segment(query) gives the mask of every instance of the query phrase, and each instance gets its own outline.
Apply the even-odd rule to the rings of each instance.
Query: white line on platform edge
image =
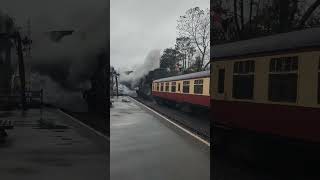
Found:
[[[128,97],[134,100],[136,102],[142,105],[146,108],[159,116],[172,124],[179,128],[186,133],[190,135],[203,143],[210,147],[210,143],[203,139],[197,135],[186,129],[176,123],[164,116],[152,109],[140,102],[131,97]]]
[[[72,116],[66,113],[59,109],[58,110],[59,112],[69,117],[70,118],[83,126],[84,126],[89,129],[96,133],[98,135],[102,137],[108,141],[110,141],[110,139],[108,137],[97,131],[91,127],[85,124]]]

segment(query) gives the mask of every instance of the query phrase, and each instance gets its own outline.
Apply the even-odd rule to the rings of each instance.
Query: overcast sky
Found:
[[[202,9],[209,8],[210,4],[210,0],[111,0],[110,4],[111,8],[111,25],[110,29],[111,47],[111,64],[117,68],[125,69],[133,67],[135,65],[143,62],[149,51],[156,49],[163,49],[174,46],[175,40],[177,34],[176,31],[177,21],[180,15],[184,15],[186,11],[190,8],[198,6]]]
[[[35,31],[41,31],[51,29],[68,28],[77,30],[77,26],[81,26],[81,22],[85,22],[89,19],[92,19],[94,14],[101,12],[103,9],[107,8],[106,0],[1,0],[1,4],[0,11],[8,14],[16,19],[16,23],[21,26],[26,24],[28,18],[30,18],[32,22],[32,29]]]

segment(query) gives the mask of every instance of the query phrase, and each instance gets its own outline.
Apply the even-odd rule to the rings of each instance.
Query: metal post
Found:
[[[114,96],[113,92],[114,86],[114,72],[112,68],[111,73],[111,90],[110,88],[111,92],[110,93],[112,97]]]
[[[118,76],[116,72],[115,76],[116,80],[116,95],[118,99]]]
[[[41,89],[40,92],[40,104],[41,102],[40,107],[40,117],[42,121],[43,117],[43,89]]]
[[[16,32],[17,44],[18,47],[17,47],[19,63],[19,72],[21,87],[21,97],[23,111],[27,109],[26,104],[25,84],[25,71],[23,55],[22,48],[22,44],[21,37],[19,32]]]

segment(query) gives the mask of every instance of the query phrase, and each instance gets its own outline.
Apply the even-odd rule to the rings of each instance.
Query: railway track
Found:
[[[210,143],[210,127],[206,127],[207,125],[210,126],[209,119],[207,121],[209,122],[203,123],[199,123],[199,121],[205,121],[204,117],[203,116],[201,120],[196,118],[197,117],[192,117],[188,116],[189,118],[188,117],[189,122],[183,119],[185,118],[180,116],[187,116],[180,112],[179,112],[175,109],[170,108],[166,107],[161,107],[157,105],[152,102],[148,102],[136,97],[131,97],[144,105],[150,108],[156,112],[171,120],[186,129],[197,135],[202,138],[209,143]],[[195,122],[190,122],[193,121],[198,121],[197,123]]]

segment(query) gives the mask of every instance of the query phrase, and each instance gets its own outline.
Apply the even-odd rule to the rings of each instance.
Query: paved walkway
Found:
[[[153,114],[134,102],[122,102],[122,98],[115,99],[114,106],[111,110],[110,114],[111,120],[111,150],[110,175],[112,180],[121,180],[125,179],[136,180],[193,180],[197,179],[206,180],[210,180],[210,148],[206,145],[189,135],[175,127],[159,117]]]
[[[6,141],[0,143],[0,180],[74,180],[104,180],[109,179],[109,151],[108,142],[91,131],[57,110],[51,109],[46,109],[43,116],[46,121],[40,121],[39,110],[30,110],[23,116],[20,111],[6,112],[0,112],[0,118],[13,120],[16,128],[7,131],[9,135]]]

